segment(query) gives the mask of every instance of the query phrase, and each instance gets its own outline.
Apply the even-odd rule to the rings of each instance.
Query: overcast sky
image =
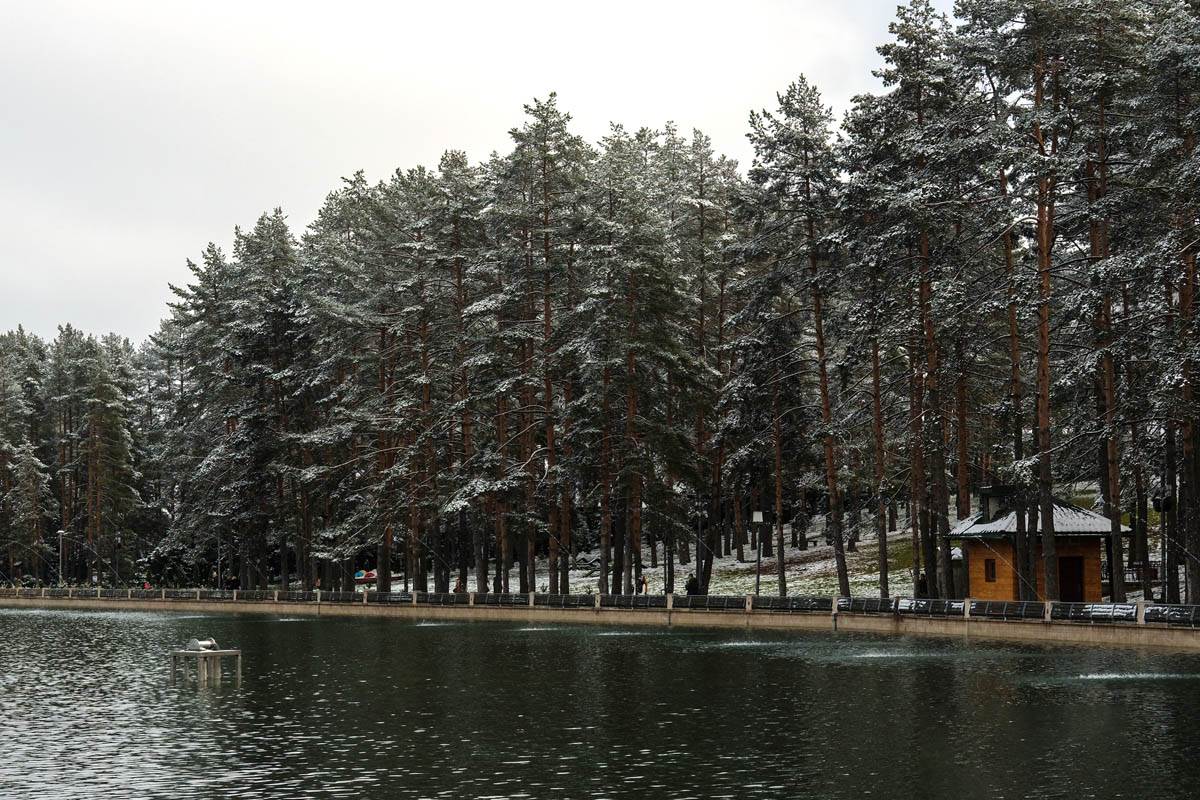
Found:
[[[282,205],[298,233],[341,177],[362,168],[375,181],[398,167],[435,164],[443,149],[463,149],[476,161],[508,146],[507,131],[521,122],[521,104],[555,90],[579,132],[594,142],[612,119],[632,128],[675,120],[684,132],[698,126],[712,137],[715,148],[747,165],[746,120],[748,110],[773,105],[774,93],[802,72],[819,86],[839,117],[853,94],[874,88],[875,46],[884,40],[897,0],[801,0],[541,2],[215,2],[0,0],[0,330],[24,326],[47,337],[64,321],[95,333],[114,331],[139,341],[155,329],[170,296],[167,283],[187,280],[185,262],[211,240],[228,248],[234,224],[251,225],[261,211]]]

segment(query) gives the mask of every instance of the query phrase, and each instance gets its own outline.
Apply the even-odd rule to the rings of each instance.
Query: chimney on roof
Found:
[[[1000,512],[1011,509],[1011,499],[1016,493],[1016,487],[1005,485],[990,485],[979,487],[980,503],[980,520],[985,523],[993,521]]]

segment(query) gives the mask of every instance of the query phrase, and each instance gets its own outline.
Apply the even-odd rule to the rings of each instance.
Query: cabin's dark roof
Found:
[[[1053,519],[1056,536],[1087,536],[1091,537],[1108,535],[1111,531],[1111,522],[1107,517],[1055,498]],[[999,538],[1016,532],[1016,512],[1011,509],[1002,509],[989,521],[981,520],[981,513],[962,520],[947,534],[951,538]],[[1131,530],[1122,524],[1121,531],[1127,533]]]

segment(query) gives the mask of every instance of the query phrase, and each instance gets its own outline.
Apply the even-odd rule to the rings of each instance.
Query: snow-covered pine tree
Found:
[[[778,95],[779,109],[773,112],[762,111],[750,115],[751,139],[757,153],[751,177],[763,186],[773,212],[760,235],[771,238],[769,261],[782,261],[782,267],[773,266],[765,273],[768,288],[778,282],[778,269],[808,288],[824,456],[825,489],[829,512],[829,532],[834,549],[840,594],[851,595],[844,550],[842,496],[833,395],[830,385],[831,344],[826,337],[825,304],[836,283],[831,269],[836,265],[831,247],[824,239],[833,214],[836,164],[831,141],[831,114],[815,88],[803,76]],[[777,465],[775,483],[778,540],[782,542],[782,490],[779,472],[779,411],[773,421]],[[796,304],[788,301],[777,313],[790,317]],[[773,380],[782,380],[790,372],[781,366]],[[772,407],[778,406],[778,398],[772,396]],[[771,359],[777,361],[783,356],[777,352]]]

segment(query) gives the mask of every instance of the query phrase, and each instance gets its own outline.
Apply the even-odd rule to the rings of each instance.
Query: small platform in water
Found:
[[[199,687],[222,685],[223,659],[228,658],[235,660],[230,674],[235,686],[241,686],[242,656],[240,649],[220,649],[213,640],[198,641],[193,638],[185,649],[175,650],[170,653],[170,684],[175,685],[181,667],[185,684],[194,672],[190,666],[194,662],[195,683]]]

